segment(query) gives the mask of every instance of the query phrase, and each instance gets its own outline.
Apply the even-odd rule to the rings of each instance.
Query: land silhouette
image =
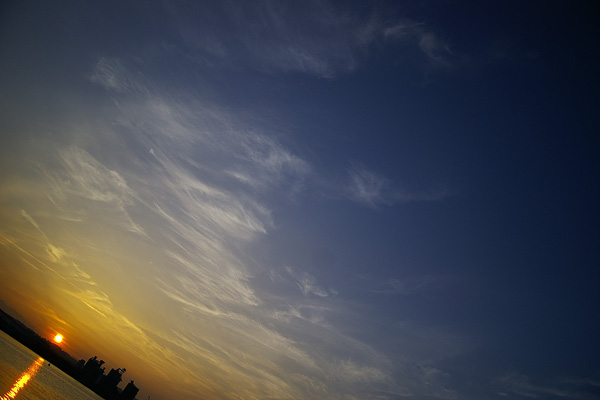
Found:
[[[123,390],[118,386],[126,369],[122,368],[112,369],[106,374],[103,366],[105,362],[96,356],[89,358],[87,362],[83,359],[77,360],[63,350],[56,344],[41,336],[22,322],[0,309],[0,329],[13,338],[40,356],[47,362],[52,364],[106,400],[134,400],[139,390],[132,379]]]

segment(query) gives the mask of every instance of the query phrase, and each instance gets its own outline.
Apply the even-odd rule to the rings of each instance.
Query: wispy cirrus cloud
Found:
[[[324,298],[329,296],[330,292],[323,288],[318,285],[315,277],[310,274],[306,272],[302,272],[298,273],[291,267],[287,266],[286,269],[287,273],[291,276],[295,284],[305,296],[312,295]]]
[[[95,65],[92,73],[90,77],[91,81],[102,86],[106,89],[122,93],[133,92],[148,92],[148,88],[144,85],[140,83],[140,77],[136,77],[131,70],[121,58],[100,57]]]
[[[180,35],[189,46],[199,51],[198,57],[206,64],[221,63],[240,66],[249,66],[268,72],[300,72],[324,78],[333,78],[340,74],[348,73],[357,69],[372,47],[384,43],[392,43],[403,46],[413,46],[421,51],[427,61],[435,65],[448,65],[452,53],[448,46],[425,24],[400,17],[392,18],[374,6],[361,16],[342,6],[319,0],[313,0],[301,7],[285,2],[260,1],[251,4],[239,3],[226,3],[221,6],[206,6],[220,15],[219,21],[207,21],[199,26],[196,20],[204,18],[201,12],[184,14],[181,9],[170,9],[178,25]],[[220,24],[219,29],[214,29],[215,22]],[[222,36],[214,33],[222,31]]]
[[[127,183],[119,173],[106,167],[85,150],[75,146],[57,150],[64,169],[53,172],[48,172],[49,176],[52,181],[52,192],[55,202],[58,198],[62,200],[69,199],[74,197],[113,205],[116,212],[120,214],[119,218],[114,219],[114,222],[126,227],[129,231],[144,235],[144,230],[133,221],[126,208],[134,203],[135,193],[128,187]]]
[[[383,28],[383,36],[389,40],[396,40],[414,42],[433,64],[442,65],[449,65],[452,56],[452,52],[449,45],[440,39],[433,31],[429,30],[425,24],[407,20]]]
[[[525,398],[545,398],[549,396],[552,398],[577,399],[587,399],[596,397],[591,393],[595,393],[599,382],[591,379],[571,378],[556,379],[554,382],[534,382],[530,377],[514,371],[506,373],[495,380],[495,384],[501,388],[499,394],[503,396],[515,395]]]
[[[258,263],[251,246],[278,231],[273,204],[312,185],[325,174],[287,144],[282,134],[258,116],[249,119],[186,90],[164,88],[120,58],[100,57],[88,79],[103,90],[107,100],[93,112],[98,116],[83,126],[59,126],[64,135],[51,147],[40,145],[31,150],[36,167],[28,187],[37,187],[43,195],[24,191],[18,196],[39,212],[53,229],[36,252],[51,268],[60,263],[63,280],[57,290],[69,304],[68,316],[87,315],[90,322],[79,322],[92,337],[98,326],[107,326],[105,333],[121,338],[129,354],[155,370],[147,376],[162,375],[165,365],[185,378],[175,389],[193,399],[195,388],[203,388],[215,398],[285,398],[328,399],[367,398],[374,392],[392,398],[422,391],[396,379],[399,370],[410,370],[408,365],[353,337],[351,323],[339,322],[348,311],[337,291],[322,284],[314,273],[279,266],[282,278],[267,289],[256,281],[274,267]],[[323,48],[316,40],[312,46],[300,40],[295,51],[288,48],[295,34],[270,45],[246,44],[260,48],[251,64],[269,71],[299,71],[326,77],[354,68],[355,49],[340,48],[339,58],[327,56],[350,28],[342,17]],[[334,186],[340,197],[374,208],[399,201],[390,181],[358,164],[349,171],[349,184]],[[30,214],[20,215],[29,228],[41,232],[43,225]],[[367,36],[363,29],[353,41],[363,43]],[[331,22],[332,14],[325,14],[316,24]],[[306,62],[297,64],[293,57],[306,53]],[[276,10],[270,21],[287,11]],[[29,257],[33,266],[42,259]]]
[[[204,327],[200,337],[190,326],[155,333],[178,351],[184,350],[196,356],[185,368],[202,372],[207,390],[222,393],[224,380],[247,398],[253,398],[257,393],[276,398],[295,393],[294,398],[341,398],[361,386],[376,385],[393,391],[394,383],[380,367],[381,357],[366,356],[362,344],[350,341],[335,331],[324,336],[328,347],[341,340],[338,357],[314,353],[314,340],[324,334],[326,315],[315,305],[296,304],[293,299],[269,297],[253,286],[251,279],[260,269],[244,261],[243,244],[255,240],[274,228],[269,207],[262,196],[275,187],[288,190],[290,180],[304,180],[312,171],[310,164],[284,147],[274,136],[256,129],[239,128],[241,124],[222,110],[203,107],[201,103],[183,104],[161,96],[139,99],[121,100],[118,109],[118,126],[133,135],[137,147],[129,156],[129,161],[142,161],[149,167],[144,170],[126,169],[120,175],[130,189],[119,192],[122,197],[133,199],[123,207],[137,215],[151,242],[160,242],[161,254],[153,261],[162,263],[165,272],[156,271],[152,282],[174,310],[181,310]],[[286,279],[294,285],[301,298],[309,301],[329,298],[333,293],[321,287],[313,275],[289,269]],[[286,305],[284,309],[294,321],[293,328],[286,326],[278,305],[279,301]],[[161,231],[152,230],[143,223],[148,217],[160,221]],[[93,174],[87,174],[94,181],[104,182]],[[113,186],[119,188],[119,180],[111,182]],[[351,355],[352,360],[340,358]],[[340,375],[340,368],[348,373]],[[308,341],[307,330],[312,332]]]
[[[382,205],[390,204],[392,201],[389,191],[389,182],[386,178],[371,171],[360,165],[355,165],[349,170],[350,184],[348,190],[349,197],[355,201],[371,207],[376,207]]]
[[[438,201],[453,195],[454,192],[445,188],[434,188],[428,191],[409,190],[398,186],[384,176],[377,173],[365,167],[364,165],[355,163],[348,171],[348,182],[344,189],[346,197],[360,204],[373,208],[377,208],[383,206],[389,206],[398,203],[421,201]]]

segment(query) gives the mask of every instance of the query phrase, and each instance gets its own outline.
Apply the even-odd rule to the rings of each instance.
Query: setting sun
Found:
[[[61,343],[63,340],[63,336],[60,334],[56,334],[56,335],[53,339],[55,343]]]

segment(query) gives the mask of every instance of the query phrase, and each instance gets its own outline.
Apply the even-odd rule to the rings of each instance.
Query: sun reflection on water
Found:
[[[0,400],[7,400],[14,399],[17,395],[20,390],[26,386],[29,380],[33,378],[44,363],[44,359],[40,357],[32,363],[19,377],[15,382],[12,388],[6,393],[0,397]]]

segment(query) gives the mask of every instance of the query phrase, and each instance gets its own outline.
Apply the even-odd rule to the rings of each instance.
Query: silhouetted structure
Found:
[[[89,387],[97,383],[100,378],[103,377],[105,368],[103,367],[104,361],[102,360],[98,360],[96,356],[93,356],[87,361],[81,370],[81,381]]]
[[[121,393],[118,398],[120,400],[134,400],[139,390],[134,384],[133,380],[130,381],[125,388]]]
[[[102,377],[99,381],[97,386],[97,392],[105,398],[112,399],[117,397],[119,393],[118,385],[122,379],[122,375],[125,371],[125,369],[119,369],[111,369],[107,375]]]

